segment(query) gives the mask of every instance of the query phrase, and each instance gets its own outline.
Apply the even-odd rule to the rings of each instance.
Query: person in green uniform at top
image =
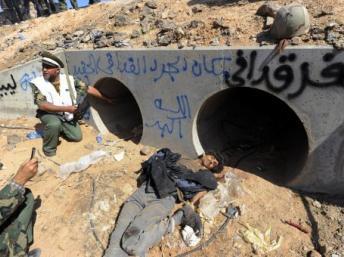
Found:
[[[86,86],[83,82],[73,78],[73,75],[68,77],[64,74],[61,74],[61,69],[64,68],[64,63],[56,56],[48,52],[44,52],[41,54],[42,58],[42,69],[43,75],[34,79],[30,82],[33,92],[34,98],[34,102],[38,107],[37,113],[36,117],[40,119],[44,127],[43,142],[43,151],[46,156],[52,156],[56,155],[57,146],[59,141],[59,136],[61,135],[69,141],[78,142],[82,140],[82,133],[79,124],[74,120],[74,115],[78,107],[73,103],[72,96],[78,97],[82,97],[88,94],[104,100],[110,102],[112,101],[101,94],[96,88]],[[73,94],[69,91],[72,90]]]
[[[64,11],[68,9],[67,3],[66,0],[59,0],[59,5],[60,11]],[[74,10],[75,8],[76,10],[79,9],[77,0],[70,0],[71,4]]]
[[[38,163],[37,159],[32,159],[25,162],[21,165],[13,179],[2,189],[0,191],[0,257],[40,257],[40,249],[35,249],[29,252],[29,247],[33,242],[33,230],[34,210],[35,208],[33,195],[30,190],[24,187],[27,181],[36,175],[38,168]]]

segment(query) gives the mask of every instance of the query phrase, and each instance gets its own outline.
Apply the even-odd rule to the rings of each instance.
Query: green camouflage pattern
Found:
[[[16,188],[10,185],[6,185],[0,192],[0,257],[27,257],[28,247],[33,241],[32,226],[32,219],[34,207],[34,199],[32,194],[30,191],[24,195]]]

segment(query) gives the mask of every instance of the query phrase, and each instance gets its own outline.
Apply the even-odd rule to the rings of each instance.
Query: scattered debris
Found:
[[[77,161],[75,162],[66,163],[61,165],[60,168],[58,176],[64,180],[67,179],[70,174],[73,173],[82,171],[86,169],[91,165],[94,164],[99,161],[106,156],[108,154],[104,151],[98,150],[100,151],[95,151],[89,154],[82,157]]]
[[[31,140],[32,139],[42,138],[43,136],[43,130],[34,130],[36,131],[29,132],[26,136],[27,138]]]
[[[298,224],[294,222],[287,220],[281,220],[281,222],[289,225],[296,228],[304,233],[308,234],[309,233],[308,229],[307,229],[303,226],[300,224]]]
[[[117,161],[119,161],[123,160],[124,156],[125,156],[125,152],[123,151],[120,152],[114,155],[114,159]]]
[[[316,200],[312,202],[312,205],[317,208],[320,209],[322,205],[321,204],[319,201]]]
[[[263,233],[257,229],[253,227],[248,224],[243,224],[243,226],[247,229],[245,230],[240,230],[240,233],[242,237],[246,242],[251,243],[255,253],[261,253],[265,254],[279,248],[282,242],[283,238],[280,236],[275,240],[271,241],[270,236],[271,232],[271,228],[269,228]]]

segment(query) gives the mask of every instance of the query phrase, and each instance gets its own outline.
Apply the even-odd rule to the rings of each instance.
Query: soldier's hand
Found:
[[[65,106],[65,112],[73,113],[77,110],[77,106],[71,105],[73,106]]]
[[[32,159],[27,161],[26,161],[20,166],[13,180],[17,183],[21,185],[23,185],[29,180],[37,174],[38,168],[38,160],[35,158]]]

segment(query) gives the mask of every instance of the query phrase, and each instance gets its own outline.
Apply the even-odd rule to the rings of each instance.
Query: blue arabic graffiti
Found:
[[[160,136],[163,138],[167,134],[171,135],[176,131],[178,137],[183,139],[182,126],[182,121],[186,121],[191,118],[191,111],[189,101],[187,95],[181,95],[176,97],[177,108],[172,108],[170,109],[163,105],[163,101],[160,97],[154,100],[154,107],[166,115],[166,121],[157,120],[152,124],[145,124],[145,126],[150,127],[157,127],[160,131]]]
[[[135,76],[151,73],[154,82],[157,82],[162,79],[165,78],[175,83],[177,77],[183,73],[191,73],[192,76],[197,77],[208,75],[215,76],[221,76],[224,78],[229,76],[229,65],[232,59],[228,56],[211,58],[203,55],[198,59],[189,59],[179,56],[172,57],[171,60],[165,61],[154,58],[150,59],[145,56],[135,57],[131,56],[127,57],[123,57],[116,53],[115,54],[107,53],[104,56],[91,53],[87,56],[86,60],[82,60],[79,65],[74,65],[72,70],[74,76],[87,82],[89,82],[89,75],[98,75],[96,74],[112,75],[117,72],[128,75]]]
[[[35,77],[36,79],[36,74],[33,70],[31,73],[25,73],[21,76],[20,81],[20,85],[23,91],[27,91],[28,88],[30,84],[30,81],[34,79]]]

